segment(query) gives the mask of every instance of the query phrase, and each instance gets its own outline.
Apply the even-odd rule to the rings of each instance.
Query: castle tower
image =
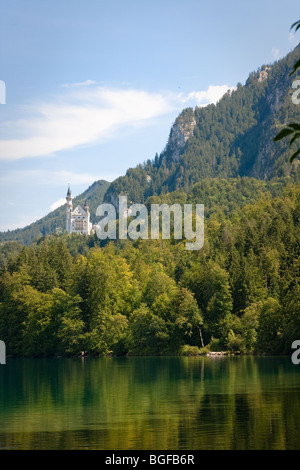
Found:
[[[90,214],[89,207],[85,200],[84,206],[84,210],[86,213],[86,234],[89,235],[90,235],[92,229],[92,225],[90,221]]]
[[[66,199],[66,229],[68,233],[71,233],[72,231],[72,218],[73,204],[72,200],[73,200],[70,188],[70,185],[69,185],[67,194]]]
[[[66,197],[66,230],[69,234],[74,233],[90,235],[93,231],[92,227],[92,223],[90,221],[90,214],[89,207],[85,200],[84,206],[78,205],[73,211],[73,199],[69,185],[68,190]]]

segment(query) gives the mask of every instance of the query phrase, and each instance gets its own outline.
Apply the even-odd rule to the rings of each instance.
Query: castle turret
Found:
[[[68,233],[71,233],[72,231],[71,223],[71,219],[73,208],[73,204],[72,200],[73,200],[70,188],[70,185],[69,185],[67,194],[66,199],[66,229]]]
[[[90,221],[90,216],[89,205],[88,207],[86,200],[84,204],[84,209],[86,213],[86,234],[89,235],[90,235],[92,229],[92,225]]]

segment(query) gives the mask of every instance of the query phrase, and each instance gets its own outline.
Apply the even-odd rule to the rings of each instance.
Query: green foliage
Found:
[[[274,142],[279,141],[288,136],[292,136],[291,140],[290,141],[290,148],[294,142],[300,137],[300,124],[296,123],[290,123],[284,128],[275,136],[273,140],[276,141]],[[289,75],[290,76],[292,75],[297,71],[300,66],[300,59],[299,59],[294,63],[293,68]],[[295,159],[297,157],[300,155],[300,148],[298,148],[290,157],[290,163],[292,163]],[[300,25],[300,21],[296,21],[291,27],[292,30],[294,27],[296,32],[299,29]]]
[[[130,352],[136,354],[141,355],[162,354],[165,348],[166,343],[168,343],[169,337],[165,321],[160,317],[152,312],[146,304],[141,304],[140,308],[133,312],[130,321],[130,329],[131,337]]]
[[[294,123],[289,123],[288,126],[283,129],[277,134],[273,140],[276,142],[290,135],[291,136],[292,134],[292,137],[290,141],[290,147],[300,136],[300,124]],[[292,163],[296,157],[300,154],[300,149],[297,149],[290,157],[290,163]]]
[[[208,351],[212,351],[219,352],[223,350],[224,349],[222,344],[221,343],[220,339],[216,338],[212,336],[209,343],[207,347]]]
[[[186,344],[182,346],[181,347],[178,354],[181,356],[198,356],[202,354],[203,354],[202,349],[196,346],[191,346]]]
[[[291,344],[300,334],[299,274],[300,270],[300,189],[287,178],[272,182],[262,182],[252,178],[220,179],[203,180],[192,187],[188,193],[176,192],[154,197],[156,201],[205,203],[205,242],[202,250],[190,252],[185,250],[184,240],[131,240],[111,242],[102,247],[88,238],[66,234],[46,237],[26,248],[15,245],[1,246],[5,257],[0,273],[0,338],[6,342],[8,355],[42,357],[56,355],[70,356],[81,355],[83,351],[89,355],[197,355],[205,354],[209,351],[227,351],[235,353],[279,354],[289,352]]]
[[[268,298],[261,306],[259,314],[258,336],[257,341],[257,346],[259,351],[270,354],[279,352],[281,348],[283,319],[282,314],[282,310],[281,306],[277,300],[272,298]]]
[[[149,209],[152,204],[205,204],[205,246],[199,251],[187,252],[183,240],[148,240],[101,242],[96,235],[86,236],[64,234],[65,208],[60,208],[26,228],[0,234],[0,338],[6,342],[8,356],[27,356],[78,355],[83,351],[90,355],[125,354],[154,355],[170,354],[193,355],[204,354],[208,351],[227,351],[237,353],[281,354],[289,351],[292,342],[300,336],[300,294],[299,290],[300,254],[300,214],[299,165],[288,165],[300,155],[300,150],[291,148],[300,138],[299,108],[292,104],[288,71],[296,72],[299,66],[298,47],[280,61],[251,73],[244,86],[239,83],[235,90],[224,95],[216,105],[184,109],[175,122],[176,126],[195,125],[183,147],[178,148],[172,139],[172,129],[165,149],[152,160],[129,170],[111,184],[104,181],[97,181],[73,202],[79,204],[86,200],[90,207],[92,222],[96,222],[96,207],[104,201],[111,202],[119,195],[126,194],[129,202],[145,203]],[[299,30],[299,20],[291,27]],[[291,138],[289,145],[284,142],[285,137]]]

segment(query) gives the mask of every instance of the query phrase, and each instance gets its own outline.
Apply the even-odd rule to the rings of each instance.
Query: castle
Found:
[[[66,231],[69,233],[74,233],[90,235],[92,231],[92,225],[90,221],[90,215],[89,208],[85,202],[83,207],[79,204],[73,211],[73,199],[69,185],[66,199]]]

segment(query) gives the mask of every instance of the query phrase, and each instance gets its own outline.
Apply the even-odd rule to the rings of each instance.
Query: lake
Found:
[[[0,449],[39,449],[172,450],[227,450],[247,449],[251,450],[300,449],[300,366],[293,365],[290,357],[280,358],[234,357],[159,357],[99,358],[7,359],[7,365],[0,365]]]

